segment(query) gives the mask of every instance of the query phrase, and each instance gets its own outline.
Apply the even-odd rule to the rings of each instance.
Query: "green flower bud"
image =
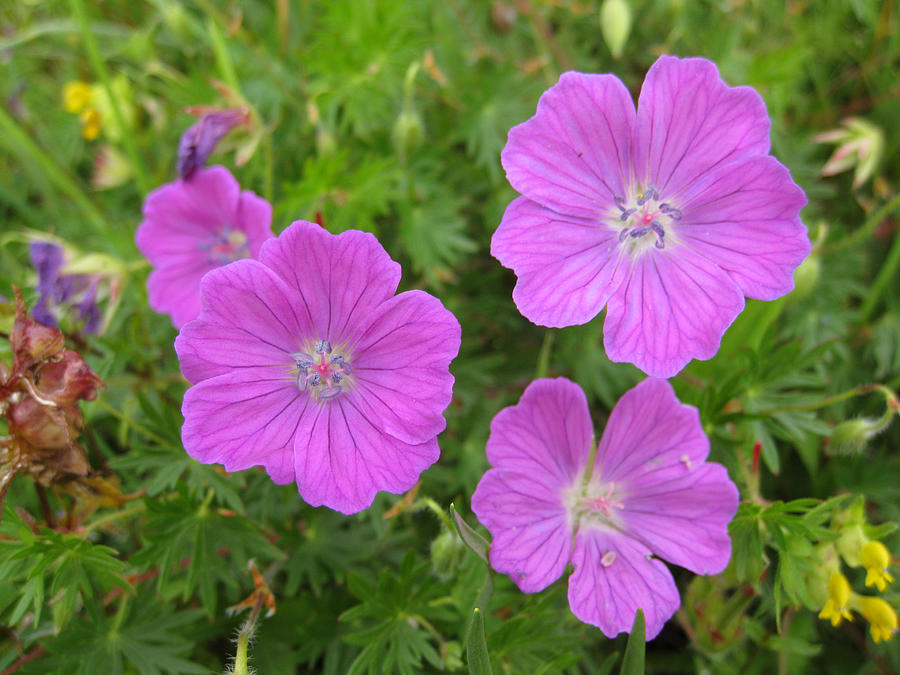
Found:
[[[834,427],[830,438],[832,447],[838,452],[847,454],[858,453],[862,452],[868,442],[887,426],[884,420],[871,418],[859,418],[843,422]],[[890,418],[886,420],[889,424]]]
[[[394,126],[392,134],[396,149],[399,155],[405,156],[420,145],[424,136],[424,130],[421,118],[415,110],[409,108],[404,110],[397,119]]]
[[[329,157],[333,155],[337,149],[337,144],[334,135],[323,125],[317,125],[316,132],[316,137],[315,141],[317,153],[320,157]]]
[[[799,267],[794,271],[794,281],[795,287],[792,293],[788,296],[792,301],[800,300],[806,297],[811,293],[818,281],[821,270],[821,265],[819,256],[814,253],[809,255]]]
[[[601,31],[604,39],[614,58],[618,59],[622,55],[625,44],[629,35],[632,21],[632,12],[627,0],[604,0],[600,10]]]
[[[450,579],[456,571],[464,553],[465,546],[456,534],[444,529],[432,542],[430,551],[433,570],[438,577],[444,580]]]

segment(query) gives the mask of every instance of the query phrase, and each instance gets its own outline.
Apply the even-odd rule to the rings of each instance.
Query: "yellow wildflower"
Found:
[[[851,590],[848,581],[844,575],[839,572],[833,572],[830,578],[828,586],[829,598],[824,607],[818,616],[823,619],[829,619],[834,627],[838,626],[844,618],[852,622],[852,615],[848,607],[851,595]]]
[[[866,586],[876,586],[879,591],[884,591],[887,585],[893,581],[893,576],[886,571],[890,563],[890,554],[884,545],[878,541],[870,541],[863,547],[859,557],[861,563],[867,571],[867,574],[865,582]]]
[[[875,642],[889,641],[898,630],[898,618],[894,609],[884,600],[879,597],[859,597],[859,611],[870,623],[871,636]]]
[[[101,118],[100,114],[94,107],[86,107],[79,116],[82,123],[82,134],[85,139],[89,140],[93,140],[97,138],[100,132]]]
[[[63,90],[63,100],[65,109],[71,113],[79,113],[89,105],[91,101],[91,88],[89,84],[81,81],[73,81],[66,84]]]

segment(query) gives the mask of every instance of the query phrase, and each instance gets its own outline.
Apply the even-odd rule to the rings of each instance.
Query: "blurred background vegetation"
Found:
[[[277,602],[277,614],[262,620],[250,652],[258,673],[465,672],[473,606],[482,606],[489,657],[495,673],[615,672],[625,637],[610,641],[569,614],[563,581],[532,597],[521,594],[505,577],[492,577],[444,519],[451,501],[474,527],[467,503],[484,469],[489,420],[537,375],[563,375],[585,386],[598,425],[621,394],[643,377],[633,366],[609,363],[602,350],[602,317],[585,326],[549,331],[522,318],[509,298],[515,277],[489,256],[489,240],[513,192],[498,161],[509,128],[533,115],[539,95],[566,70],[615,73],[637,97],[646,70],[660,54],[708,57],[730,85],[749,84],[762,93],[772,119],[772,150],[808,194],[803,215],[815,247],[794,293],[774,303],[749,303],[712,361],[693,364],[673,382],[681,398],[699,407],[717,460],[727,465],[745,500],[733,527],[735,561],[725,574],[706,580],[674,569],[684,607],[647,650],[648,673],[884,673],[900,671],[900,639],[874,645],[862,617],[835,628],[816,617],[822,603],[813,587],[824,544],[845,541],[852,526],[900,551],[891,523],[900,520],[900,424],[866,442],[830,443],[835,425],[858,416],[882,416],[886,398],[853,389],[872,382],[900,387],[900,238],[897,233],[900,28],[896,1],[489,0],[195,0],[13,0],[0,6],[0,296],[12,298],[11,283],[22,287],[29,307],[39,299],[26,243],[43,232],[65,243],[82,271],[106,273],[105,332],[87,336],[75,323],[60,326],[107,385],[97,401],[84,404],[84,443],[98,481],[93,491],[57,485],[40,496],[27,476],[14,480],[4,503],[0,548],[0,671],[23,673],[150,673],[223,671],[235,650],[232,639],[243,616],[225,613],[255,589],[246,562],[253,557]],[[403,268],[402,288],[423,288],[441,298],[463,324],[463,341],[440,462],[424,474],[417,496],[380,495],[371,509],[352,518],[306,506],[291,486],[277,487],[258,469],[230,475],[190,460],[180,444],[182,381],[172,346],[175,329],[148,307],[144,283],[148,270],[133,242],[146,192],[175,178],[176,147],[195,106],[248,107],[252,124],[229,138],[211,162],[228,165],[243,186],[272,201],[276,233],[296,219],[316,220],[334,233],[355,227],[373,232]],[[63,92],[72,81],[86,84],[86,105],[70,113]],[[863,592],[863,572],[845,569],[855,590]],[[4,305],[0,331],[10,332],[12,305]],[[900,595],[890,588],[883,595],[896,609]]]

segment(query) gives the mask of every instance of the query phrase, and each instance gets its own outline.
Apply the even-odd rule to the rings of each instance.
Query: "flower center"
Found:
[[[650,241],[656,249],[664,249],[666,245],[666,234],[671,234],[674,223],[682,218],[682,212],[671,204],[663,201],[655,187],[651,184],[629,197],[615,196],[614,200],[619,212],[616,216],[614,227],[619,230],[619,242],[629,247],[629,252],[636,253],[649,249]]]
[[[564,503],[571,519],[576,526],[596,529],[622,531],[624,524],[620,512],[624,507],[621,498],[621,490],[617,488],[615,483],[590,482],[586,485],[579,479],[564,495]]]
[[[199,243],[197,248],[207,251],[207,261],[212,264],[218,266],[227,264],[235,260],[249,257],[250,253],[246,234],[240,230],[232,229],[230,225],[225,225],[221,230],[210,235],[206,240]]]
[[[352,380],[350,376],[352,369],[348,359],[334,351],[329,341],[325,340],[318,340],[310,352],[297,352],[291,353],[291,357],[295,362],[297,369],[297,387],[302,391],[309,391],[319,400],[331,399],[341,393]]]

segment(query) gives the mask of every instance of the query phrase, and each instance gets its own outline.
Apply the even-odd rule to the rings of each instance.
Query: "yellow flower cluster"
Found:
[[[92,86],[82,81],[73,81],[66,84],[63,90],[63,101],[65,109],[70,113],[78,114],[82,124],[82,135],[86,140],[95,140],[99,135],[101,127],[101,116],[98,110],[91,105],[92,97]]]
[[[860,595],[852,591],[848,580],[840,570],[840,561],[838,550],[847,563],[853,566],[862,565],[867,571],[865,586],[875,586],[878,591],[884,591],[894,578],[888,571],[891,561],[890,553],[881,542],[867,539],[857,523],[843,529],[851,532],[843,531],[838,546],[827,544],[820,548],[819,552],[823,565],[817,576],[822,587],[827,577],[827,599],[818,617],[831,622],[834,627],[839,626],[844,619],[853,621],[852,610],[858,612],[869,622],[872,638],[876,642],[889,641],[898,630],[898,617],[894,608],[882,598]]]

